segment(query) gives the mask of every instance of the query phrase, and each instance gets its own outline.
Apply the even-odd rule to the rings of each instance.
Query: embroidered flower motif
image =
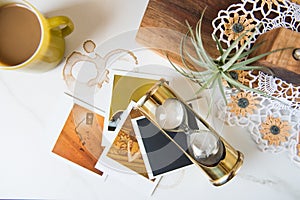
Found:
[[[249,81],[250,81],[248,77],[249,75],[248,71],[238,70],[234,70],[236,71],[231,71],[230,74],[233,79],[236,80],[245,85],[249,85]]]
[[[231,102],[227,104],[230,109],[230,112],[235,113],[235,115],[239,116],[240,115],[244,117],[247,114],[253,114],[253,111],[257,108],[257,104],[260,102],[250,93],[244,92],[240,92],[235,96],[231,96]]]
[[[297,144],[297,155],[300,156],[300,144]]]
[[[268,6],[269,11],[272,7],[272,4],[275,4],[277,7],[279,4],[279,2],[283,2],[285,0],[261,0],[262,2],[261,3],[261,7],[263,7],[266,3]],[[259,0],[256,0],[257,3]],[[291,0],[294,1],[298,1],[296,0]]]
[[[275,118],[271,116],[268,116],[265,122],[261,124],[261,129],[260,131],[262,135],[263,133],[263,139],[268,141],[269,145],[273,145],[278,146],[282,143],[287,141],[287,137],[290,136],[289,130],[292,129],[287,121],[281,121],[281,119],[279,118]]]
[[[241,83],[241,84],[249,86],[250,81],[249,77],[250,79],[249,73],[248,71],[238,70],[232,70],[234,71],[230,71],[229,73],[233,79]],[[222,79],[222,82],[225,87],[229,87],[228,82],[226,80]]]
[[[234,13],[234,17],[229,17],[228,21],[229,22],[224,24],[225,30],[224,32],[227,37],[228,37],[228,41],[235,40],[246,31],[250,30],[252,30],[255,26],[255,24],[251,24],[255,21],[252,19],[247,19],[247,15],[241,15],[240,17],[238,13]],[[247,40],[252,33],[253,32],[249,31],[240,41],[240,45],[243,45],[245,41],[246,40]]]

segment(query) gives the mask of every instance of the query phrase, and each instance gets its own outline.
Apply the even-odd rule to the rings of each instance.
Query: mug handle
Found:
[[[60,26],[64,26],[65,27],[61,28],[63,38],[64,37],[65,37],[73,32],[74,28],[74,24],[73,23],[68,17],[64,16],[56,16],[47,19],[49,26],[50,29],[55,28]]]

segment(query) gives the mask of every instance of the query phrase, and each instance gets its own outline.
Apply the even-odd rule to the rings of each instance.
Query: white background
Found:
[[[27,74],[15,71],[0,71],[0,132],[1,136],[0,155],[0,198],[76,199],[147,199],[144,195],[138,193],[139,187],[138,183],[133,188],[111,177],[104,182],[99,176],[56,155],[51,152],[57,138],[69,113],[73,101],[64,94],[66,87],[62,77],[63,60],[60,65],[53,70],[43,74]],[[197,168],[193,167],[164,178],[153,195],[150,199],[261,199],[300,199],[300,169],[291,163],[286,154],[273,154],[260,152],[246,130],[239,128],[224,127],[222,135],[235,147],[244,153],[245,157],[244,165],[237,176],[227,184],[217,188],[211,185],[207,179]],[[64,15],[69,16],[75,24],[75,31],[66,38],[66,56],[75,50],[81,50],[82,43],[87,39],[91,39],[100,44],[123,32],[134,30],[138,28],[148,2],[148,0],[30,0],[39,10],[47,16]],[[105,53],[107,49],[97,49],[101,53]],[[117,48],[118,44],[113,43],[111,48]]]

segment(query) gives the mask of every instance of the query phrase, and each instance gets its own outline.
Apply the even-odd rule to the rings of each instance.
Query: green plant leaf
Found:
[[[257,70],[265,72],[270,74],[273,75],[273,71],[267,67],[263,66],[235,66],[231,68],[232,71],[237,70],[249,71],[253,70]]]
[[[183,64],[186,68],[190,69],[190,68],[187,63],[185,57],[184,53],[183,52],[183,47],[182,49],[184,42],[185,44],[185,38],[184,36],[181,40],[180,46],[181,46],[180,50],[180,54],[181,60]]]
[[[290,49],[293,47],[289,47],[287,48],[282,48],[267,52],[256,56],[248,59],[244,61],[242,61],[236,64],[240,65],[244,65],[245,66],[254,62],[264,57],[276,52],[281,51],[288,49]]]
[[[203,83],[202,83],[204,79],[202,75],[198,73],[195,75],[196,74],[186,72],[183,68],[180,68],[173,64],[168,55],[166,55],[167,58],[174,69],[183,76],[196,83],[201,87],[202,87]],[[201,81],[198,80],[200,79]]]
[[[246,57],[251,54],[251,53],[262,45],[265,41],[263,41],[257,44],[252,47],[251,46],[251,50],[250,48],[249,50],[244,52],[244,53],[241,54],[239,59],[245,58]]]
[[[206,69],[210,69],[209,65],[208,64],[203,61],[205,60],[198,60],[188,53],[185,47],[186,43],[186,41],[185,43],[187,35],[185,35],[185,37],[180,41],[182,41],[180,47],[180,53],[181,57],[184,57],[184,53],[188,54],[187,55],[192,61],[193,62],[198,65],[205,68]],[[196,51],[198,55],[198,57],[202,57],[201,56],[197,49],[196,50]]]
[[[225,71],[230,70],[230,66],[231,68],[233,64],[239,59],[240,55],[244,52],[245,48],[249,45],[252,39],[253,39],[255,34],[253,33],[240,48],[236,54],[231,58],[230,59],[226,64],[222,66],[224,72]]]
[[[285,105],[287,104],[281,101],[281,100],[277,98],[267,94],[264,92],[260,90],[249,87],[240,83],[241,82],[236,81],[233,79],[229,77],[223,72],[221,74],[224,79],[229,82],[233,85],[237,87],[241,88],[245,90],[253,92],[263,96],[280,102],[284,104]]]
[[[211,95],[211,99],[215,99],[214,98],[215,94],[216,87],[217,88],[216,86],[218,82],[217,80],[219,79],[220,75],[218,75],[213,81],[211,85],[211,86],[213,89]],[[214,101],[212,100],[210,100],[209,106],[208,108],[208,112],[206,117],[207,119],[209,115],[210,115],[212,107]]]
[[[170,63],[175,70],[179,73],[188,78],[193,78],[193,76],[190,76],[188,72],[187,74],[186,70],[185,72],[183,68],[178,67],[174,64],[173,63],[170,59],[168,55],[166,55],[167,58]]]
[[[186,54],[191,61],[195,64],[200,66],[201,67],[205,68],[207,70],[213,71],[213,69],[211,69],[209,65],[198,60],[191,55],[187,52],[186,53]]]
[[[220,53],[221,56],[222,54],[223,56],[224,52],[223,48],[219,40],[216,36],[217,35],[213,34],[213,38],[214,38],[217,44],[217,47]]]
[[[222,82],[222,78],[220,76],[218,79],[218,85],[223,98],[225,102],[225,105],[227,105],[227,101],[224,89]]]
[[[200,89],[196,91],[196,94],[198,94],[204,90],[204,89],[208,88],[213,81],[218,77],[218,74],[215,74],[213,75],[209,78],[208,79],[202,86],[203,87],[199,88]]]
[[[223,63],[225,63],[232,50],[237,46],[240,41],[247,33],[252,31],[252,29],[246,31],[242,34],[230,45],[222,56],[221,59]],[[251,36],[254,36],[255,32],[253,32]],[[246,46],[244,43],[243,47],[244,45],[244,50],[245,48],[248,44]],[[249,37],[248,40],[245,42],[249,41],[250,42],[249,40],[251,39]]]
[[[211,67],[212,68],[218,69],[217,68],[217,67],[213,61],[213,59],[207,54],[203,45],[201,33],[201,29],[203,17],[206,9],[208,7],[205,7],[201,15],[200,19],[197,23],[196,28],[196,41],[198,45],[200,50],[201,50],[200,53],[202,53],[203,57],[206,61]],[[191,26],[190,29],[191,31]]]
[[[191,35],[190,39],[194,49],[200,61],[204,63],[206,62],[202,55],[201,54],[199,49],[197,45],[197,41],[196,43],[194,34],[191,34]],[[181,42],[180,48],[183,49],[183,52],[187,52],[186,47],[185,49],[186,45],[186,39],[188,38],[188,34],[193,30],[190,28],[189,29],[183,38],[184,38],[184,40],[182,44]],[[188,28],[189,26],[188,22],[186,22],[186,23],[188,24]]]

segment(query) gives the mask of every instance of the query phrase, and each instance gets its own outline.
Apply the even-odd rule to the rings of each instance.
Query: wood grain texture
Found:
[[[282,48],[293,47],[290,49],[288,49],[271,54],[261,59],[254,64],[259,65],[265,66],[271,68],[275,76],[284,80],[290,83],[294,83],[296,85],[300,85],[300,61],[293,58],[293,50],[296,48],[300,48],[300,33],[288,29],[282,28],[278,28],[267,32],[259,36],[255,43],[257,44],[263,41],[265,41],[263,45],[256,49],[249,57],[252,57],[274,50]]]
[[[68,160],[75,163],[96,173],[102,176],[103,172],[99,170],[94,167],[99,159],[94,156],[95,153],[90,152],[88,147],[83,143],[81,138],[78,135],[75,130],[77,126],[74,119],[74,109],[79,109],[83,112],[91,112],[84,108],[79,106],[75,104],[57,140],[52,152]],[[96,144],[92,145],[101,147],[101,141],[97,140],[93,140]],[[103,124],[103,117],[98,115],[97,118],[98,122]],[[100,130],[100,131],[102,135],[102,130]],[[100,153],[101,155],[103,148]]]
[[[211,24],[212,20],[217,17],[218,10],[225,9],[231,4],[241,2],[238,0],[231,0],[227,1],[217,0],[204,0],[200,1],[186,0],[150,0],[139,28],[136,38],[137,41],[143,45],[151,48],[156,52],[165,57],[165,50],[172,61],[178,64],[181,64],[181,60],[179,54],[179,46],[182,38],[188,29],[185,21],[187,20],[194,28],[205,7],[207,7],[203,21],[202,30],[204,46],[205,48],[211,56],[216,57],[219,55],[215,43],[212,39],[211,35],[213,31],[213,28]]]
[[[142,116],[142,114],[137,110],[131,110],[130,114],[129,114],[117,135],[114,141],[107,154],[107,156],[124,166],[147,178],[149,178],[147,172],[144,161],[142,157],[138,143],[136,137],[132,124],[131,119],[133,119]],[[128,145],[130,141],[133,145],[133,143],[137,143],[136,144],[137,149],[133,150],[132,144],[130,148]],[[132,155],[132,156],[136,155],[135,159],[131,160],[129,160],[129,158],[128,154]]]

